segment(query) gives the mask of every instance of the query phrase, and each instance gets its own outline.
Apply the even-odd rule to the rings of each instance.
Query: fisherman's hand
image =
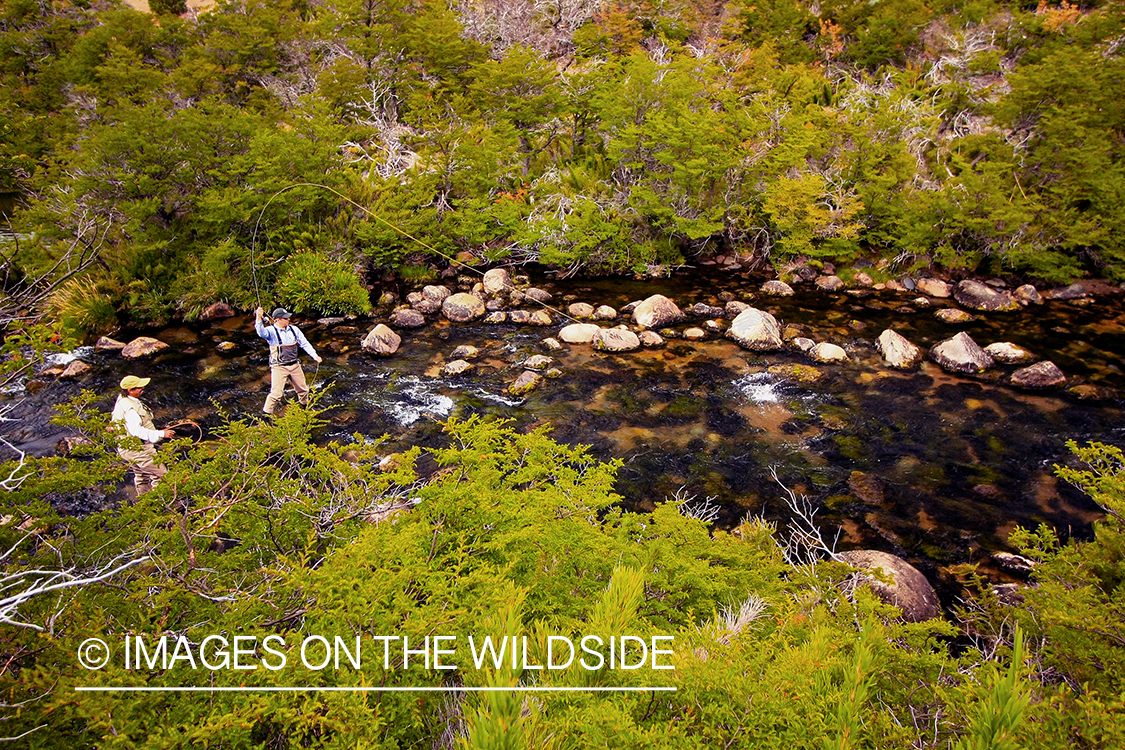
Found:
[[[317,355],[313,356],[314,361],[318,364],[322,362],[323,361],[321,357]]]
[[[264,309],[260,306],[258,306],[255,311],[255,315],[257,320],[261,320],[264,314]]]
[[[171,429],[166,429],[162,431],[164,439],[170,439],[175,437],[176,435],[175,431]]]

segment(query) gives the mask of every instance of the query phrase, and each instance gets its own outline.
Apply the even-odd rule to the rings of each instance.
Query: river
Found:
[[[442,444],[439,419],[477,414],[511,419],[522,429],[547,424],[560,442],[589,445],[599,459],[622,458],[617,489],[629,507],[645,510],[677,494],[714,499],[720,526],[732,526],[749,513],[785,523],[787,512],[771,469],[785,486],[809,498],[829,539],[838,536],[840,548],[869,547],[900,554],[939,582],[953,563],[975,562],[1002,578],[988,553],[1008,549],[1007,536],[1016,525],[1052,524],[1064,535],[1088,536],[1099,511],[1090,500],[1053,477],[1053,464],[1068,461],[1067,439],[1125,444],[1121,393],[1125,393],[1125,309],[1118,296],[1084,306],[1057,301],[960,325],[945,324],[910,301],[918,295],[882,291],[860,296],[820,293],[807,286],[794,297],[754,300],[785,324],[805,325],[811,339],[843,345],[852,359],[841,365],[820,365],[825,377],[813,384],[766,372],[771,364],[809,364],[801,352],[752,353],[714,335],[703,341],[669,340],[663,348],[611,355],[579,345],[548,353],[541,342],[559,329],[480,324],[458,325],[433,319],[425,328],[404,332],[400,353],[382,360],[360,351],[358,341],[375,322],[367,319],[326,327],[297,319],[326,362],[305,368],[323,394],[329,422],[318,440],[347,439],[352,433],[392,436],[388,449]],[[34,395],[22,394],[3,432],[32,451],[48,451],[60,435],[46,421],[52,404],[67,400],[83,386],[103,394],[109,410],[116,381],[129,372],[154,378],[145,396],[161,421],[190,416],[211,430],[221,422],[216,404],[236,417],[258,413],[269,385],[264,343],[254,336],[250,317],[240,317],[144,332],[173,346],[153,361],[134,363],[86,348],[73,353],[96,367],[82,382],[57,382]],[[912,372],[887,369],[872,342],[888,326],[925,348],[964,329],[981,345],[1009,340],[1055,362],[1072,381],[1102,388],[1102,397],[1084,400],[1065,390],[1022,392],[1002,382],[1013,367],[1000,367],[979,377],[949,375],[928,361]],[[608,279],[573,281],[534,279],[563,309],[570,300],[614,306],[661,292],[685,307],[698,302],[721,306],[720,291],[742,296],[759,285],[749,279],[698,272],[663,280]],[[531,354],[550,354],[563,374],[521,399],[505,390],[523,370],[517,365]],[[442,378],[440,367],[459,344],[473,344],[483,350],[472,375]],[[236,344],[228,354],[215,350],[222,340]]]

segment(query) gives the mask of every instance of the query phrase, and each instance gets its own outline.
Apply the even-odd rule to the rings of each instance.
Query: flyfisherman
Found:
[[[173,429],[158,430],[154,425],[152,412],[141,402],[139,398],[151,379],[128,375],[120,381],[120,391],[112,411],[112,422],[124,425],[125,434],[143,440],[143,447],[139,450],[118,448],[118,454],[129,463],[134,475],[134,483],[138,497],[154,489],[167,472],[165,465],[155,465],[156,445],[160,440],[176,437]]]
[[[259,306],[255,311],[255,329],[258,335],[267,341],[270,349],[271,389],[263,407],[264,414],[272,415],[278,403],[283,396],[286,383],[291,380],[299,402],[304,406],[307,402],[309,390],[302,367],[298,360],[298,348],[302,349],[318,364],[323,361],[298,327],[290,324],[291,314],[283,308],[276,308],[271,315],[273,322],[268,326],[263,324],[264,309]]]

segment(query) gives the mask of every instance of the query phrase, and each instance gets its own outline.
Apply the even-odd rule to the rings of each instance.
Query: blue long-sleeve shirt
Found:
[[[256,319],[255,328],[258,335],[267,341],[270,346],[270,365],[277,364],[278,347],[283,346],[299,345],[310,357],[317,358],[317,353],[300,330],[295,326],[291,324],[283,330],[275,325],[264,326],[262,319]]]

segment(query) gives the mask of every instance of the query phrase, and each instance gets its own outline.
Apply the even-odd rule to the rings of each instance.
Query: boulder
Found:
[[[476,347],[471,345],[459,345],[451,352],[450,357],[453,359],[472,359],[478,357],[481,351]]]
[[[626,329],[618,328],[603,329],[599,328],[592,341],[594,348],[599,350],[617,352],[633,351],[640,348],[640,340],[636,334]]]
[[[538,386],[542,379],[542,375],[538,373],[530,371],[524,371],[508,389],[509,392],[514,395],[521,395],[529,392]]]
[[[599,305],[594,311],[593,318],[597,320],[614,320],[617,316],[617,311],[612,307],[605,305]]]
[[[117,341],[105,336],[101,336],[94,345],[95,351],[120,351],[125,347],[125,343]]]
[[[593,317],[595,309],[592,305],[585,303],[574,303],[568,306],[567,311],[572,318],[579,319],[589,319]]]
[[[955,336],[938,343],[932,347],[929,354],[931,359],[948,372],[965,373],[980,373],[993,365],[993,360],[967,333],[961,332]]]
[[[153,338],[147,337],[139,337],[126,344],[121,350],[121,356],[127,359],[135,359],[150,356],[169,348],[168,344]]]
[[[463,323],[478,319],[485,315],[486,309],[482,299],[472,294],[461,292],[447,297],[441,305],[441,309],[446,318],[454,322]]]
[[[869,274],[862,272],[855,274],[853,282],[857,287],[864,288],[871,288],[874,284],[874,280]]]
[[[862,575],[863,579],[883,601],[898,607],[902,610],[902,619],[908,622],[920,622],[941,617],[941,608],[935,592],[928,580],[914,567],[900,558],[884,552],[872,550],[857,550],[837,554],[840,560],[863,571],[878,571],[887,582],[881,581],[870,575]]]
[[[1016,300],[1026,305],[1031,304],[1040,305],[1044,302],[1043,298],[1039,293],[1035,286],[1027,283],[1016,288],[1013,293]]]
[[[428,285],[423,288],[422,293],[423,298],[439,303],[443,302],[447,297],[451,296],[451,291],[446,287],[442,285]]]
[[[722,316],[725,313],[723,308],[714,307],[703,303],[697,303],[686,309],[687,314],[697,318],[713,318]]]
[[[543,355],[536,354],[527,358],[522,365],[525,369],[537,371],[545,370],[553,364],[553,358]]]
[[[86,374],[92,370],[92,366],[80,360],[76,359],[67,364],[63,370],[58,376],[58,380],[76,379]]]
[[[1073,300],[1090,296],[1086,286],[1080,281],[1063,288],[1050,290],[1047,295],[1052,299],[1057,300]]]
[[[935,311],[934,316],[938,319],[945,323],[952,324],[963,324],[975,321],[976,317],[958,308],[942,308]]]
[[[486,311],[491,312],[500,311],[506,309],[507,303],[503,298],[490,298],[485,302]]]
[[[885,329],[879,337],[876,344],[885,361],[892,367],[899,369],[910,369],[917,365],[922,359],[924,355],[923,351],[904,337],[891,329]]]
[[[683,331],[683,337],[687,340],[698,341],[703,339],[706,337],[706,333],[703,329],[696,327],[690,327]]]
[[[565,343],[574,344],[587,344],[592,343],[594,337],[601,329],[596,324],[588,323],[577,323],[566,326],[560,330],[558,338]]]
[[[730,329],[726,332],[726,336],[744,348],[755,351],[774,351],[782,348],[783,344],[778,322],[770,313],[751,307],[739,314],[732,323]]]
[[[839,346],[834,344],[822,342],[814,346],[810,352],[810,356],[816,361],[820,363],[836,363],[848,360],[848,356],[845,350]]]
[[[816,342],[808,337],[798,336],[789,341],[790,345],[802,352],[807,353],[816,347]]]
[[[653,329],[669,325],[680,320],[684,317],[682,311],[669,299],[663,295],[657,294],[649,297],[639,303],[633,311],[633,318],[637,324],[646,328]]]
[[[771,280],[764,283],[761,288],[761,293],[772,296],[793,296],[794,290],[787,284],[778,280]]]
[[[402,328],[417,328],[425,325],[425,319],[423,315],[415,309],[403,308],[394,312],[391,316],[391,321],[393,325]]]
[[[916,289],[923,294],[937,298],[949,298],[953,293],[953,289],[950,284],[942,280],[931,278],[922,278],[916,281]]]
[[[210,305],[200,314],[200,319],[205,321],[210,320],[233,317],[236,313],[227,303],[219,301]]]
[[[922,309],[926,309],[932,306],[933,304],[929,297],[922,296],[911,300],[911,304],[918,308]]]
[[[434,300],[423,297],[415,302],[411,303],[411,309],[423,314],[433,314],[442,309],[442,303]]]
[[[548,292],[538,288],[532,287],[524,291],[523,294],[525,298],[541,304],[549,303],[552,299],[552,295]]]
[[[547,337],[549,338],[544,339],[542,343],[549,351],[557,351],[561,349],[562,345],[559,341],[551,337]]]
[[[491,294],[500,294],[515,287],[514,286],[506,269],[499,268],[497,269],[491,269],[484,274],[482,281],[483,287],[486,293]]]
[[[1012,373],[1010,380],[1011,384],[1018,387],[1031,389],[1046,388],[1065,385],[1067,379],[1060,369],[1051,361],[1043,361],[1018,370]]]
[[[958,302],[966,307],[976,310],[989,312],[1014,310],[1019,308],[1019,302],[1009,293],[1005,291],[999,291],[981,282],[967,279],[962,281],[957,285],[954,296]]]
[[[661,346],[664,344],[664,340],[657,332],[645,330],[641,332],[638,337],[642,345],[647,348],[652,348]]]
[[[727,302],[724,308],[724,317],[734,319],[742,312],[751,306],[747,303],[735,300]]]
[[[816,278],[815,284],[820,290],[828,292],[835,292],[844,288],[845,284],[839,276],[833,275],[823,275]]]
[[[995,342],[985,347],[984,351],[996,361],[1006,364],[1020,364],[1030,362],[1034,360],[1035,356],[1032,352],[1010,342]]]
[[[458,376],[474,369],[474,365],[466,360],[460,359],[448,362],[442,369],[442,375],[449,377]]]
[[[485,323],[494,325],[507,323],[508,319],[508,313],[501,311],[489,313],[484,319]]]
[[[383,324],[377,324],[361,342],[361,347],[364,351],[381,356],[391,356],[400,348],[401,338],[391,329]]]
[[[526,311],[524,310],[514,310],[509,313],[509,319],[512,323],[524,325],[549,326],[554,323],[549,313],[545,310]]]

